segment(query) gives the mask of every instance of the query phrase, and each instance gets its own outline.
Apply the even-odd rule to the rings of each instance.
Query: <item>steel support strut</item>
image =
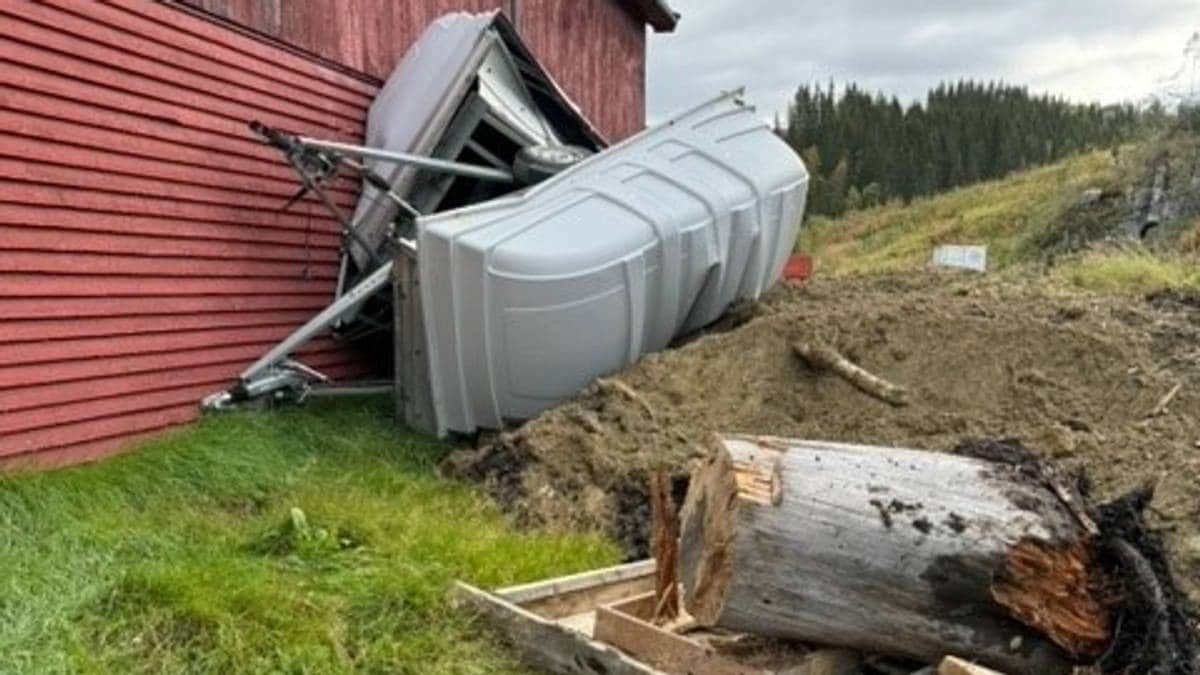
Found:
[[[238,402],[282,390],[299,391],[302,396],[312,382],[327,381],[322,374],[290,358],[290,354],[314,337],[338,323],[341,317],[357,309],[390,282],[394,263],[374,251],[356,230],[348,217],[322,189],[323,180],[336,173],[338,166],[344,165],[359,173],[367,182],[397,204],[406,215],[415,219],[421,213],[399,195],[383,177],[354,158],[365,158],[417,167],[421,169],[501,183],[514,183],[513,174],[505,170],[292,135],[277,130],[255,121],[249,125],[266,143],[280,150],[301,180],[303,186],[289,204],[311,191],[342,225],[344,235],[353,243],[362,246],[376,267],[370,274],[243,371],[236,385],[227,391],[218,392],[205,398],[202,404],[205,409],[222,409]],[[415,258],[417,251],[416,241],[397,237],[394,242],[401,252]]]

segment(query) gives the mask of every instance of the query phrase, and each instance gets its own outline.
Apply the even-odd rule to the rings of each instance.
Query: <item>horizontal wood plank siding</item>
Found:
[[[268,35],[282,42],[353,70],[384,80],[427,25],[439,16],[456,11],[478,12],[510,8],[511,0],[180,0],[182,4],[189,5],[255,31]]]
[[[646,42],[644,25],[615,0],[521,0],[519,17],[521,36],[557,82],[611,140],[620,140],[641,130],[645,123],[645,64]]]
[[[188,5],[381,81],[388,77],[407,49],[429,23],[441,15],[456,11],[478,12],[499,9],[518,19],[520,32],[562,88],[573,97],[601,132],[614,142],[637,132],[644,126],[645,29],[637,3],[620,0],[176,0]]]
[[[246,124],[253,119],[302,133],[352,141],[359,139],[377,83],[163,4],[137,0],[0,2],[0,464],[64,464],[100,457],[127,447],[131,440],[196,419],[200,397],[229,385],[238,372],[330,301],[335,281],[339,241],[338,226],[315,203],[305,202],[282,214],[278,209],[296,188],[294,177],[275,151],[252,139]],[[355,352],[322,337],[302,352],[307,362],[338,379],[370,375],[371,365]],[[357,186],[345,179],[334,189],[337,203],[353,207]]]

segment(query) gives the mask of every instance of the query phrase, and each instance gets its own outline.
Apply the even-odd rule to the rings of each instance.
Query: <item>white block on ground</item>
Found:
[[[980,272],[987,271],[987,246],[944,245],[934,249],[932,260],[933,266],[963,269]]]

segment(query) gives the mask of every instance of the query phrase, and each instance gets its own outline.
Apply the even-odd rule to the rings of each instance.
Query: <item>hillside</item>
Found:
[[[813,217],[803,229],[798,249],[813,256],[819,276],[925,269],[933,248],[942,244],[986,245],[991,270],[1050,272],[1050,278],[1094,290],[1145,290],[1200,285],[1192,259],[1200,249],[1200,191],[1194,178],[1199,145],[1194,135],[1176,130],[1156,139],[1114,151],[1091,152],[1044,167],[903,204],[896,202],[836,219]],[[1140,231],[1147,220],[1162,221],[1139,238]]]

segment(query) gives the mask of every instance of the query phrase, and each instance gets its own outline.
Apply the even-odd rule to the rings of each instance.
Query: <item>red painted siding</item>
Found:
[[[294,178],[274,152],[250,138],[245,124],[252,118],[304,133],[352,140],[359,137],[376,84],[177,9],[143,0],[0,2],[0,462],[59,464],[95,458],[119,450],[133,438],[195,419],[199,397],[228,385],[240,370],[329,301],[336,271],[338,228],[316,205],[306,204],[284,214],[276,211],[295,188]],[[336,377],[358,376],[370,370],[360,357],[326,339],[310,347],[304,360]],[[352,206],[356,187],[348,180],[337,188],[337,201]]]
[[[431,21],[444,14],[455,11],[479,12],[495,9],[509,9],[512,0],[179,0],[184,3],[257,31],[351,69],[384,80],[417,37]]]
[[[500,9],[517,17],[520,32],[559,84],[578,102],[600,131],[613,141],[639,131],[644,125],[645,28],[629,1],[613,0],[177,0],[379,80],[385,80],[410,45],[431,21],[448,12]]]
[[[640,21],[612,0],[576,0],[568,3],[557,0],[521,0],[519,16],[521,35],[554,78],[611,140],[619,140],[640,131],[645,124],[645,30]]]

